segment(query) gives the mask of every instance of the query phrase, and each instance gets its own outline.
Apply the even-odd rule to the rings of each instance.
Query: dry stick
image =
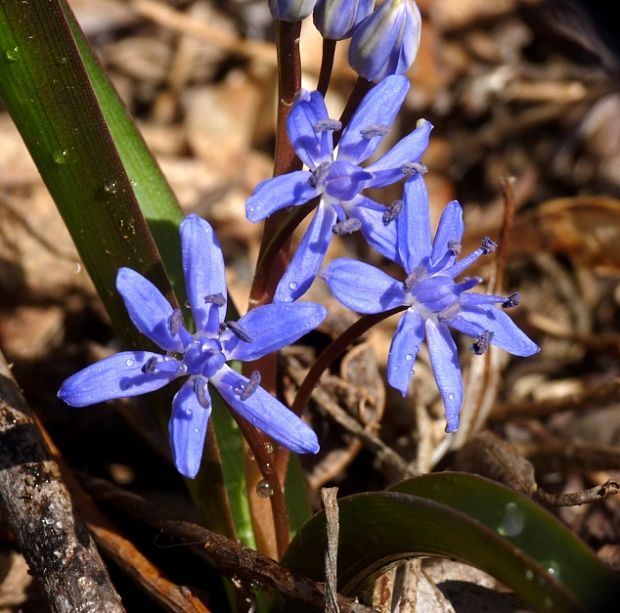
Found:
[[[551,494],[539,489],[534,493],[534,497],[545,503],[555,506],[576,506],[591,503],[605,499],[620,493],[620,483],[614,480],[609,479],[604,483],[588,489],[576,492],[560,494],[561,495]]]
[[[210,613],[208,608],[186,588],[176,585],[163,576],[157,567],[141,554],[132,543],[120,534],[116,528],[98,508],[91,497],[84,490],[65,463],[58,448],[35,415],[35,420],[47,445],[58,464],[64,480],[79,511],[100,549],[119,566],[119,568],[141,587],[163,610],[173,613]]]
[[[214,532],[190,522],[170,519],[163,517],[154,510],[154,506],[138,496],[124,491],[105,481],[98,479],[91,479],[85,484],[95,498],[106,502],[160,530],[174,539],[189,546],[200,546],[202,552],[220,573],[231,578],[235,578],[250,585],[260,584],[260,588],[306,603],[320,610],[323,609],[325,594],[324,585],[292,572],[266,556]],[[337,600],[341,613],[372,613],[372,609],[338,595]]]
[[[326,519],[327,548],[325,554],[325,572],[326,576],[325,587],[325,598],[324,609],[325,613],[341,613],[337,601],[337,560],[339,540],[339,509],[337,501],[337,496],[338,488],[321,488],[321,497]]]
[[[17,385],[2,354],[0,352],[0,503],[3,514],[29,567],[29,571],[39,582],[53,611],[63,613],[95,613],[101,611],[121,613],[124,609],[86,527],[77,515],[66,487],[62,480],[59,468],[47,449],[33,420],[32,414]]]
[[[363,316],[359,319],[334,340],[318,357],[308,372],[297,393],[291,409],[296,415],[301,415],[309,400],[313,390],[317,384],[322,374],[351,344],[372,327],[387,318],[406,309],[406,306],[398,306],[386,312]],[[280,448],[275,459],[275,468],[278,474],[283,474],[286,469],[290,452],[284,448]]]
[[[237,420],[253,451],[255,460],[246,457],[246,478],[253,525],[259,550],[275,557],[281,557],[288,546],[289,536],[288,514],[283,489],[284,479],[273,470],[266,456],[267,437],[248,422],[243,424]],[[279,175],[301,168],[301,162],[297,157],[289,141],[286,129],[286,121],[296,93],[301,87],[301,66],[299,50],[299,38],[301,30],[301,22],[290,23],[277,21],[278,89],[278,101],[274,176]],[[249,308],[271,303],[278,283],[289,261],[290,235],[282,244],[272,259],[268,261],[261,257],[272,236],[286,220],[287,211],[283,210],[271,216],[265,221],[256,271],[250,292]],[[275,392],[277,376],[276,354],[272,353],[255,362],[243,365],[246,376],[256,367],[260,373],[263,385],[269,392]],[[271,518],[265,499],[258,496],[256,489],[261,479],[265,479],[272,493],[270,497]],[[275,549],[273,542],[271,525],[275,534]]]

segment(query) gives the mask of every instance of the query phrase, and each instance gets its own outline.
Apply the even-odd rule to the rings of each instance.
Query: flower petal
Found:
[[[394,220],[386,225],[383,222],[383,216],[387,209],[384,205],[379,205],[370,199],[360,195],[355,199],[356,206],[349,207],[349,215],[359,220],[361,224],[361,231],[364,237],[371,246],[385,257],[399,264],[401,263],[397,248],[396,225]]]
[[[463,306],[455,317],[449,319],[447,323],[454,328],[467,334],[471,334],[466,324],[478,326],[480,330],[479,334],[485,331],[492,332],[491,343],[515,355],[526,357],[537,353],[540,349],[514,322],[511,317],[499,308],[491,305],[483,306]]]
[[[301,170],[274,177],[262,182],[258,185],[246,203],[246,215],[248,220],[255,223],[264,219],[282,208],[304,204],[319,194],[318,189],[310,184],[311,173],[305,170]]]
[[[273,302],[291,302],[296,300],[307,291],[317,275],[333,236],[332,229],[336,221],[336,214],[332,207],[321,202],[315,212],[314,216],[299,245],[288,267],[277,286]]]
[[[402,210],[396,219],[398,240],[398,250],[406,272],[410,274],[421,264],[425,263],[431,255],[431,238],[428,195],[426,189],[424,179],[420,174],[411,179],[405,184]]]
[[[463,386],[457,348],[447,326],[441,323],[436,324],[431,320],[425,320],[426,335],[432,369],[437,384],[442,397],[446,415],[446,432],[454,432],[458,430],[459,422],[459,416],[463,399]]]
[[[390,385],[400,391],[404,398],[408,393],[411,379],[414,373],[415,360],[425,336],[425,330],[424,321],[420,315],[413,310],[408,309],[400,320],[393,338],[388,356],[387,369],[387,378]]]
[[[365,168],[375,177],[367,182],[366,188],[381,187],[392,184],[406,176],[405,165],[418,162],[427,148],[431,131],[433,127],[431,123],[425,120],[420,120],[416,129],[402,139],[374,163]]]
[[[402,284],[380,270],[368,264],[345,258],[340,258],[331,262],[327,268],[321,273],[321,277],[325,280],[333,294],[342,304],[355,311],[368,314],[383,312],[404,304],[405,296]]]
[[[168,424],[170,441],[174,462],[177,469],[184,477],[194,478],[199,471],[202,457],[208,422],[211,412],[211,408],[205,408],[200,404],[194,391],[193,378],[190,378],[180,389],[174,397],[172,405],[172,413]],[[208,399],[208,392],[205,388],[205,394]]]
[[[173,312],[173,308],[154,284],[140,274],[131,269],[123,267],[119,269],[116,279],[116,287],[123,299],[130,318],[138,330],[164,350],[169,351],[178,351],[182,349],[182,344],[179,338],[172,335],[169,326],[169,319]]]
[[[317,91],[309,93],[302,89],[292,107],[287,119],[287,129],[290,141],[300,159],[312,170],[324,162],[330,162],[333,148],[332,130],[320,129],[319,121],[329,119],[323,96]]]
[[[210,225],[203,219],[195,215],[189,215],[182,221],[180,228],[183,268],[188,298],[197,329],[215,332],[225,316],[225,306],[205,302],[206,296],[221,294],[226,300],[227,292],[223,257],[219,243]]]
[[[435,265],[442,261],[444,257],[449,250],[452,243],[457,244],[460,246],[464,229],[462,208],[458,201],[453,200],[447,204],[442,213],[433,243],[431,258],[431,264]],[[456,261],[456,254],[449,257],[445,262],[445,266],[450,266]]]
[[[135,396],[157,390],[184,373],[182,363],[175,360],[166,360],[167,364],[176,363],[177,367],[145,374],[142,369],[149,359],[164,360],[160,354],[144,351],[128,351],[115,354],[91,365],[73,375],[64,381],[58,393],[58,397],[70,406],[83,407],[113,399]]]
[[[222,334],[220,338],[228,359],[247,361],[255,360],[293,342],[315,328],[323,321],[327,314],[326,310],[322,305],[310,303],[274,303],[254,308],[237,322],[253,341],[247,342],[228,330]]]
[[[384,135],[369,136],[368,132],[364,137],[365,130],[378,126],[391,126],[399,110],[403,103],[410,86],[408,79],[401,75],[393,75],[387,77],[369,91],[364,98],[344,131],[338,148],[337,159],[357,164],[365,160],[373,154],[383,139]]]
[[[317,453],[320,447],[315,433],[303,421],[260,386],[245,400],[241,400],[235,390],[241,389],[250,381],[225,365],[211,381],[231,408],[270,437],[296,453]]]

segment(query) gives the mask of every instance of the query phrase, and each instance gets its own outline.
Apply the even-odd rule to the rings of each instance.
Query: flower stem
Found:
[[[317,89],[321,94],[324,97],[327,91],[331,77],[333,68],[336,45],[336,40],[325,39],[323,40],[322,55],[322,60],[318,82]]]
[[[297,393],[291,409],[299,417],[308,403],[312,392],[324,371],[328,369],[332,363],[342,355],[351,344],[371,328],[391,316],[407,309],[407,306],[400,306],[384,312],[364,316],[359,319],[329,344],[316,360],[306,375]],[[281,480],[285,476],[290,452],[284,448],[280,448],[276,455],[275,462],[275,470]]]
[[[267,449],[269,442],[266,436],[249,423],[241,419],[238,423],[254,455],[254,460],[247,458],[247,484],[252,520],[259,550],[273,557],[282,555],[288,544],[289,532],[287,511],[282,484],[273,468]],[[278,102],[274,164],[274,176],[300,169],[302,165],[289,141],[286,129],[286,121],[295,95],[301,86],[301,64],[299,50],[299,38],[301,30],[301,22],[292,23],[276,21],[276,39],[278,62]],[[271,216],[265,221],[255,274],[250,292],[249,309],[272,302],[276,287],[289,262],[290,236],[296,225],[289,227],[289,211],[285,209]],[[270,354],[257,361],[243,365],[245,375],[255,369],[260,372],[263,385],[269,392],[275,392],[277,375],[275,354]],[[262,477],[273,493],[268,500],[256,494]],[[273,236],[279,236],[274,248],[272,241]],[[272,539],[271,535],[275,535],[275,548]]]

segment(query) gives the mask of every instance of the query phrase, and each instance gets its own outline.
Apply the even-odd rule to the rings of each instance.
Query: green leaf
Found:
[[[552,516],[530,500],[501,485],[473,475],[453,474],[429,475],[400,484],[397,491],[360,494],[340,499],[340,541],[338,563],[339,591],[351,596],[362,582],[387,564],[418,555],[435,555],[456,559],[484,570],[515,591],[527,602],[540,610],[565,611],[605,610],[610,604],[617,586],[611,574],[581,542]],[[324,580],[325,518],[320,512],[303,527],[292,542],[283,560],[284,566],[318,581]],[[279,603],[279,610],[286,610],[292,603]]]

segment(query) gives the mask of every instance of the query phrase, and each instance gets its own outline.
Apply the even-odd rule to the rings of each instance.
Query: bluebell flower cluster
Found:
[[[247,202],[246,211],[249,221],[257,222],[286,207],[303,205],[315,198],[319,200],[313,218],[276,291],[275,301],[294,301],[306,292],[316,277],[333,235],[350,233],[359,229],[368,242],[380,251],[389,249],[394,240],[393,232],[382,223],[386,208],[362,193],[366,189],[387,186],[421,170],[420,158],[426,149],[432,125],[425,121],[374,162],[363,168],[360,164],[374,154],[388,132],[409,90],[409,81],[403,76],[394,75],[386,78],[368,92],[342,134],[336,151],[333,144],[333,132],[341,130],[340,122],[330,119],[322,95],[318,92],[301,91],[289,114],[287,125],[289,138],[298,156],[308,168],[272,178],[259,184]]]
[[[404,280],[395,279],[369,264],[344,258],[333,261],[321,275],[339,302],[355,311],[368,314],[384,312],[397,307],[407,307],[397,326],[388,357],[387,372],[388,383],[405,396],[409,391],[415,360],[422,343],[426,338],[432,369],[446,409],[447,432],[457,431],[463,396],[463,387],[457,347],[448,328],[453,328],[474,338],[471,350],[480,355],[492,344],[518,356],[529,356],[539,351],[538,346],[521,331],[503,309],[518,305],[519,295],[503,296],[469,292],[483,280],[477,276],[458,279],[481,255],[491,253],[497,245],[486,237],[478,249],[458,261],[463,231],[462,210],[458,202],[450,202],[443,211],[435,237],[431,240],[428,199],[423,177],[418,175],[406,181],[402,207],[394,221],[396,234],[393,248],[382,253],[404,268]]]
[[[273,304],[255,308],[236,322],[225,320],[227,297],[224,264],[221,249],[209,223],[191,214],[180,226],[183,267],[188,298],[196,329],[194,334],[185,328],[181,311],[172,307],[157,288],[147,278],[128,268],[120,268],[117,277],[117,288],[125,303],[129,316],[138,330],[162,349],[164,354],[147,351],[126,351],[115,354],[82,370],[65,381],[57,395],[70,406],[81,407],[113,399],[135,396],[154,391],[183,376],[186,380],[173,399],[169,430],[171,446],[176,467],[183,476],[193,478],[199,470],[211,407],[209,385],[213,386],[232,409],[279,443],[297,453],[315,453],[320,449],[316,435],[304,422],[261,387],[258,371],[247,378],[234,371],[226,364],[229,360],[252,361],[293,342],[316,327],[327,316],[323,306],[311,303]]]

